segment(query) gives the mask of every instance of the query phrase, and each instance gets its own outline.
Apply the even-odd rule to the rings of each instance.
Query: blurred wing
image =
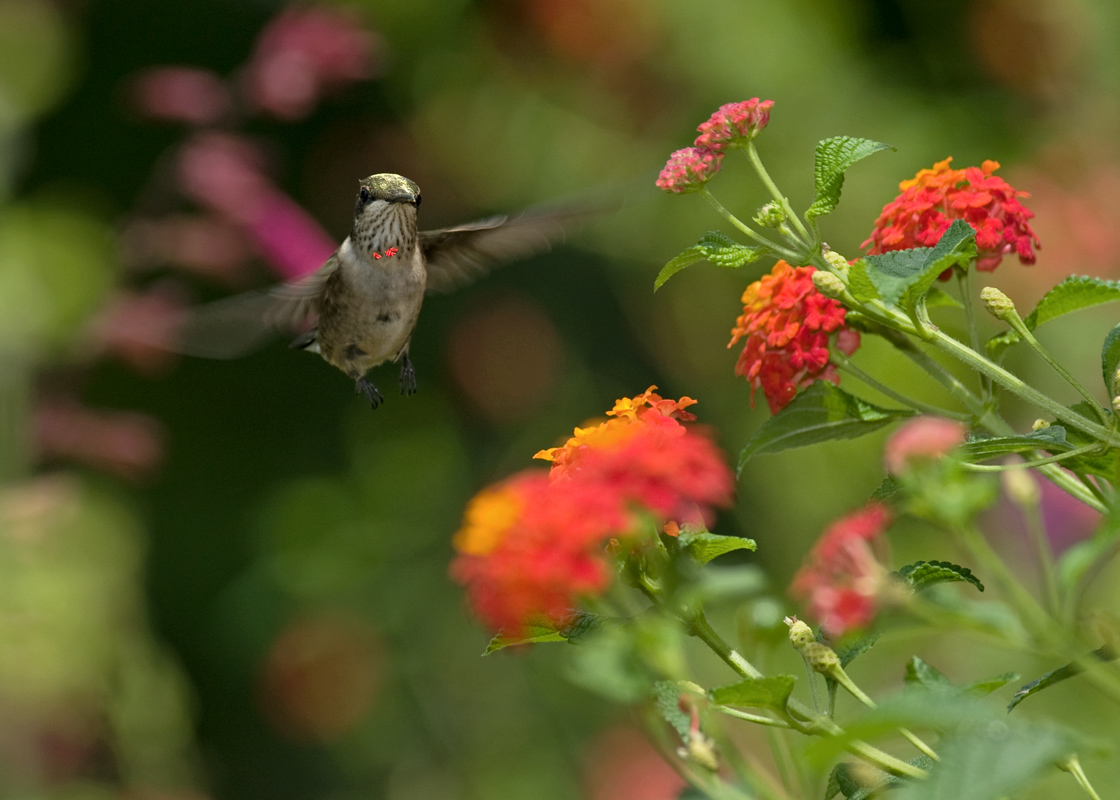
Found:
[[[546,250],[564,237],[566,227],[586,214],[582,211],[569,210],[561,212],[530,212],[517,217],[498,216],[459,226],[420,233],[420,245],[425,255],[427,268],[427,292],[442,293],[465,285],[486,274],[494,266],[500,263],[528,257]]]
[[[328,277],[338,267],[334,257],[316,272],[300,280],[278,286],[268,291],[246,293],[211,303],[189,311],[182,323],[176,349],[183,354],[204,358],[225,359],[239,358],[259,348],[279,333],[295,333],[306,329],[318,313],[318,298]]]

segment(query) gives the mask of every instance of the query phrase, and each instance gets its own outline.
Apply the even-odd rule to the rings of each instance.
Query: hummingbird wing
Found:
[[[180,324],[176,350],[186,355],[217,359],[232,359],[241,357],[259,348],[278,333],[292,333],[305,329],[318,312],[318,301],[327,279],[338,267],[337,257],[333,255],[320,269],[304,278],[263,291],[245,293],[204,305],[191,311]]]
[[[528,212],[517,217],[497,216],[454,227],[421,232],[418,239],[425,258],[427,273],[427,292],[444,293],[472,282],[485,274],[498,263],[524,258],[546,250],[565,236],[565,223],[586,215],[581,211],[566,210],[546,212]]]

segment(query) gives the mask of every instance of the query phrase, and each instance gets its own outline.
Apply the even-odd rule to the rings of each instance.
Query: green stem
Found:
[[[798,243],[808,249],[814,241],[813,237],[793,210],[787,198],[782,194],[764,166],[758,153],[753,140],[749,140],[746,150],[746,153],[760,179],[772,196],[780,205],[787,216],[803,237]]]
[[[871,698],[862,691],[838,663],[833,669],[829,670],[829,676],[868,708],[874,709],[878,707]],[[916,735],[906,728],[900,727],[899,732],[919,750],[924,754],[935,761],[940,761],[938,754]]]
[[[780,255],[785,259],[794,263],[799,259],[799,254],[768,239],[755,231],[736,217],[717,200],[706,187],[702,187],[699,192],[713,207],[716,211],[735,227],[747,236],[765,247],[772,250]]]
[[[1062,366],[1036,338],[1014,308],[1008,308],[1000,314],[998,318],[1006,322],[1032,349],[1082,396],[1094,410],[1100,422],[1106,427],[1110,427],[1111,422],[1094,396]]]
[[[1086,793],[1093,800],[1102,800],[1091,784],[1083,770],[1076,754],[1073,754],[1064,761],[1059,764],[1060,768],[1072,774],[1078,783]]]
[[[753,665],[730,647],[708,623],[702,610],[694,610],[683,617],[688,633],[700,639],[743,678],[760,678],[764,676]],[[844,745],[848,751],[890,774],[915,779],[928,779],[928,772],[888,754],[860,740],[854,740]],[[814,715],[811,710],[792,698],[788,701],[786,721],[799,732],[841,736],[844,729],[826,717]]]
[[[1094,422],[1071,410],[1025,383],[1019,377],[990,361],[957,340],[936,328],[928,330],[930,343],[989,377],[1004,388],[1024,400],[1047,412],[1056,419],[1089,434],[1113,447],[1120,447],[1120,434]]]
[[[732,717],[765,726],[780,728],[790,729],[791,725],[786,721],[748,713],[722,705],[712,705],[710,710]]]
[[[967,325],[969,330],[972,349],[977,352],[981,352],[982,346],[977,325],[971,283],[972,270],[967,269],[963,270],[955,270],[958,281],[958,288],[965,311]],[[990,404],[992,399],[992,383],[982,372],[979,376],[981,387],[981,399],[986,406]]]
[[[1040,511],[1037,494],[1032,493],[1031,500],[1020,503],[1028,533],[1036,550],[1047,608],[1051,616],[1061,613],[1062,604],[1057,577],[1054,567],[1053,552],[1047,537]]]
[[[902,404],[910,407],[924,414],[966,422],[970,420],[971,416],[967,414],[945,410],[906,396],[892,389],[871,376],[855,365],[849,358],[839,351],[831,351],[829,360],[839,369],[851,375],[870,387]]]

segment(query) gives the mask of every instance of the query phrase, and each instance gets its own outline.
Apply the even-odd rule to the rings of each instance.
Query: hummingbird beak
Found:
[[[388,203],[408,203],[418,207],[419,201],[418,196],[406,191],[402,191],[385,198]]]

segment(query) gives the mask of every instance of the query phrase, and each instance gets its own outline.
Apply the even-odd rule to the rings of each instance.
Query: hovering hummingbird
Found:
[[[354,380],[356,393],[363,394],[374,409],[384,400],[379,390],[366,376],[369,370],[389,360],[399,364],[401,394],[414,394],[417,374],[409,357],[409,345],[425,294],[449,291],[484,274],[492,264],[541,252],[563,235],[562,219],[579,215],[575,211],[526,213],[518,217],[497,216],[455,227],[418,232],[417,215],[422,193],[415,182],[398,174],[381,173],[360,180],[351,233],[322,267],[307,277],[246,298],[233,298],[213,305],[185,324],[184,353],[226,358],[242,354],[269,329],[298,329],[310,322],[314,325],[290,344],[292,348],[314,352]],[[237,316],[244,325],[246,308],[254,308],[255,329],[250,336],[230,336],[228,321]]]

